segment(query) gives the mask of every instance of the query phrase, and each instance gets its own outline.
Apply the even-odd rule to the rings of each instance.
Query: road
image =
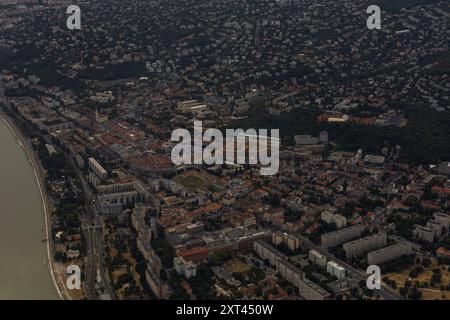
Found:
[[[82,173],[70,157],[67,156],[71,165],[79,178],[81,182],[86,201],[85,206],[87,210],[87,213],[83,220],[83,228],[86,236],[87,246],[87,253],[88,261],[86,273],[86,279],[85,283],[86,287],[86,292],[89,293],[90,299],[96,299],[97,297],[95,287],[96,285],[97,271],[100,276],[100,282],[98,286],[103,289],[110,299],[114,299],[115,295],[110,283],[108,273],[104,264],[104,260],[103,225],[98,205],[96,205],[96,198],[86,181]]]
[[[83,230],[85,235],[86,241],[86,246],[87,262],[85,276],[85,291],[87,298],[92,300],[96,299],[95,282],[96,271],[95,256],[95,248],[93,239],[94,237],[93,231],[94,229],[84,225],[83,222]]]

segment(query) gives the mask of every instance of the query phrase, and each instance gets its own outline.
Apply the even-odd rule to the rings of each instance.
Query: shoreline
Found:
[[[52,281],[53,287],[57,294],[60,300],[64,300],[71,299],[68,293],[63,294],[63,290],[60,288],[60,284],[56,278],[53,257],[53,250],[51,246],[53,242],[49,225],[50,217],[49,207],[50,208],[48,196],[44,184],[43,170],[33,150],[31,150],[27,139],[12,119],[2,111],[0,111],[0,117],[14,136],[18,141],[21,148],[25,154],[33,171],[40,195],[42,201],[42,205],[44,213],[44,221],[47,239],[46,244],[48,270]],[[64,285],[61,286],[65,289]]]

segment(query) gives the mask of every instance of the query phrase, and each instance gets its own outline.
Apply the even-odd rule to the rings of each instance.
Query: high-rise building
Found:
[[[176,271],[179,275],[183,275],[186,279],[190,279],[192,277],[196,276],[197,272],[197,268],[195,264],[191,261],[185,261],[183,257],[175,257],[174,260],[174,267]]]
[[[352,239],[356,238],[360,236],[364,230],[364,225],[355,225],[353,226],[328,233],[321,235],[321,246],[326,247],[331,247],[339,245]]]
[[[372,251],[367,254],[367,264],[372,265],[381,264],[387,261],[393,260],[400,257],[404,255],[408,255],[412,253],[412,248],[410,242],[404,242],[396,244],[387,247]]]
[[[345,279],[346,275],[346,273],[345,268],[344,268],[335,262],[333,261],[329,261],[327,264],[327,272],[332,275],[336,277],[337,279],[341,280]]]
[[[272,243],[276,245],[279,245],[280,243],[284,243],[288,246],[290,250],[294,251],[300,248],[300,239],[294,235],[289,234],[282,232],[273,232],[272,235]]]
[[[100,164],[97,160],[93,158],[89,158],[88,160],[89,174],[89,181],[94,187],[105,181],[108,175],[107,171]]]
[[[322,267],[325,267],[327,263],[327,259],[326,256],[322,255],[318,252],[315,250],[310,250],[309,253],[309,257],[308,255],[309,260],[318,265]]]
[[[374,235],[373,235],[360,239],[345,243],[343,246],[343,248],[346,254],[347,258],[358,256],[368,251],[374,250],[383,247],[387,245],[387,235],[384,233],[379,233]]]

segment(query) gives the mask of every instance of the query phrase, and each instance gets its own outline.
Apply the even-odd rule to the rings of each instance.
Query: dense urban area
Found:
[[[27,138],[29,148],[37,155],[51,207],[50,228],[51,260],[65,299],[186,299],[347,300],[450,299],[450,49],[450,7],[447,0],[370,0],[184,0],[32,1],[2,0],[0,7],[0,103],[2,116],[14,123]],[[175,165],[171,159],[173,129],[193,129],[195,121],[202,121],[203,128],[280,129],[280,165],[277,175],[263,176],[257,165],[227,163],[222,165]],[[76,291],[65,288],[67,266],[76,265],[82,269],[82,287]],[[382,30],[368,30],[366,8],[373,3],[382,9]],[[81,8],[81,30],[67,30],[67,8],[71,3]],[[381,266],[382,288],[371,290],[366,286],[368,265]]]

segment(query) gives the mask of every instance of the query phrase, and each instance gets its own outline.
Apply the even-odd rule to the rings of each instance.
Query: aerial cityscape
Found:
[[[448,0],[17,0],[0,0],[0,143],[2,147],[0,173],[0,300],[255,300],[259,301],[300,300],[450,300],[450,5]],[[216,312],[208,309],[184,309],[179,314]],[[262,304],[251,313],[271,313]]]

